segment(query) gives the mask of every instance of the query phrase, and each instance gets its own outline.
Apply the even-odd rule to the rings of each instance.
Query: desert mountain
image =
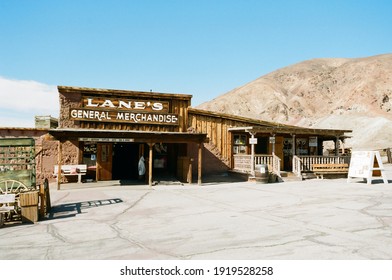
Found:
[[[198,108],[259,119],[306,127],[322,128],[353,129],[352,139],[347,140],[347,144],[355,149],[380,149],[392,147],[392,54],[386,54],[372,57],[352,59],[338,58],[316,59],[306,61],[277,70],[198,106]]]

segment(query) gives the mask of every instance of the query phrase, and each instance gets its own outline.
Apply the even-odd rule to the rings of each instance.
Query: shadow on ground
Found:
[[[115,199],[96,200],[71,203],[57,205],[52,207],[51,210],[48,215],[47,219],[59,219],[73,217],[77,215],[78,214],[82,214],[84,209],[85,210],[91,208],[92,208],[111,205],[121,203],[123,202],[123,200],[119,198],[113,198]]]
[[[248,180],[248,176],[247,174],[243,174],[232,172],[225,172],[227,173],[223,173],[215,175],[208,175],[204,177],[203,178],[202,182],[204,183],[202,184],[218,184],[223,183],[221,184],[228,183],[247,182]]]

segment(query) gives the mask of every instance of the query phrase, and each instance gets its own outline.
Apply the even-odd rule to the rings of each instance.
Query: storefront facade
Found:
[[[87,179],[98,180],[140,180],[138,165],[141,159],[144,159],[147,172],[144,176],[150,185],[159,177],[176,177],[179,167],[183,160],[187,158],[187,145],[191,143],[196,145],[201,152],[203,145],[207,140],[206,134],[193,132],[187,132],[187,110],[190,105],[191,95],[165,94],[160,93],[80,88],[59,86],[60,108],[59,127],[49,132],[59,142],[58,163],[63,164],[86,164],[88,169]],[[198,163],[198,180],[201,184],[201,159]]]
[[[294,156],[306,155],[323,156],[323,141],[332,140],[336,142],[336,149],[339,150],[339,143],[347,137],[348,130],[315,129],[303,128],[196,109],[191,107],[192,95],[73,87],[59,86],[60,110],[59,127],[48,132],[59,142],[57,164],[86,164],[88,168],[85,180],[140,180],[138,165],[141,159],[145,160],[145,180],[150,185],[162,178],[175,178],[184,182],[192,182],[192,177],[201,185],[202,175],[238,170],[238,159],[247,161],[247,165],[255,166],[254,155],[270,156],[279,164],[279,170],[291,170]]]

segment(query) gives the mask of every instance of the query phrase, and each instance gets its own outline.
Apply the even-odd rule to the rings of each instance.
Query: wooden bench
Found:
[[[0,194],[0,227],[3,226],[3,225],[5,221],[5,214],[9,213],[15,209],[15,194]]]
[[[318,180],[321,176],[321,179],[324,179],[324,175],[331,175],[348,174],[349,169],[349,165],[345,163],[341,164],[314,164],[312,165],[312,169],[313,173],[317,176]]]
[[[78,176],[78,183],[81,183],[81,176],[86,175],[87,171],[87,165],[85,164],[81,164],[83,165],[61,165],[61,174],[65,176]],[[55,165],[54,168],[54,178],[55,176],[58,182],[59,178],[57,178],[58,172],[58,165]]]

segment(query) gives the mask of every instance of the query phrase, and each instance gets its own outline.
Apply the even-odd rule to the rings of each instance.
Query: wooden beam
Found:
[[[202,183],[202,157],[203,147],[204,147],[203,143],[199,143],[198,148],[198,185],[201,185]]]
[[[391,148],[387,148],[386,151],[387,155],[388,163],[392,163],[392,157]]]
[[[85,95],[90,95],[97,96],[95,95],[114,96],[118,96],[117,95],[130,97],[131,98],[138,97],[138,98],[142,97],[150,99],[156,99],[160,100],[164,98],[171,100],[173,99],[190,101],[193,95],[185,94],[180,94],[153,92],[123,90],[109,89],[93,88],[79,87],[61,86],[57,86],[59,93],[79,93]]]
[[[251,176],[254,177],[255,177],[255,145],[253,141],[251,144]],[[249,134],[251,134],[251,138],[252,140],[255,139],[255,134],[251,133]]]
[[[296,136],[294,133],[292,136],[292,143],[293,141],[292,146],[292,155],[295,156],[296,154]]]
[[[298,127],[287,125],[274,125],[254,126],[236,127],[232,127],[227,130],[232,131],[240,131],[256,133],[260,133],[283,134],[292,134],[294,133],[298,135],[311,135],[330,136],[332,137],[338,134],[342,138],[347,138],[350,136],[345,136],[345,133],[351,133],[353,130],[347,130],[325,129],[320,129],[310,128]]]
[[[152,181],[153,165],[153,148],[155,144],[156,143],[148,143],[149,147],[149,163],[148,161],[149,167],[148,166],[149,170],[148,173],[149,179],[148,177],[149,186],[152,187]]]
[[[58,164],[57,162],[58,166],[57,181],[57,190],[60,190],[61,178],[61,170],[62,154],[62,142],[60,139],[58,142]]]
[[[335,156],[338,156],[339,154],[340,145],[340,141],[339,136],[337,136],[334,142],[335,142]]]

